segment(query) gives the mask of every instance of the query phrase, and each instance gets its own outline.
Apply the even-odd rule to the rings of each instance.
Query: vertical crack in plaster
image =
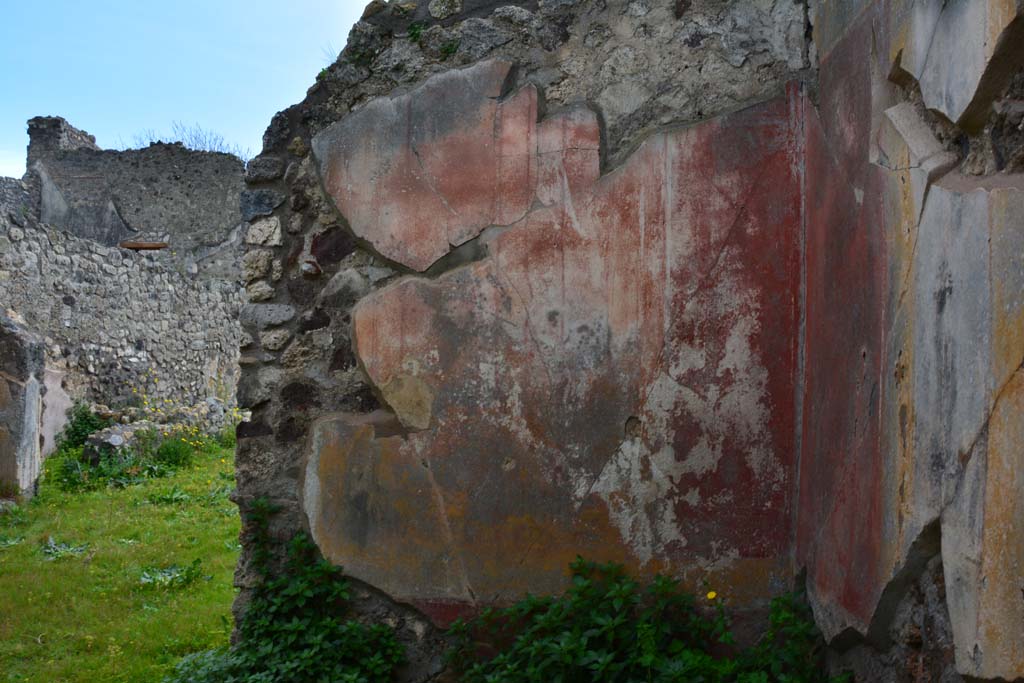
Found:
[[[972,457],[977,445],[988,432],[990,421],[1000,402],[1003,398],[1008,388],[1024,369],[1024,357],[1018,365],[1009,375],[993,396],[993,399],[987,411],[986,417],[974,436],[965,452],[959,454],[960,456],[962,465],[966,466]]]
[[[903,277],[900,287],[900,291],[895,308],[896,312],[902,308],[903,302],[910,287],[910,283],[915,271],[915,264],[916,256],[920,234],[920,218],[915,220],[914,232],[914,236],[909,257],[907,270]],[[924,205],[922,205],[921,215],[923,215]]]
[[[500,258],[495,258],[495,269],[498,276],[496,284],[507,297],[508,293],[505,287],[506,283],[511,288],[523,309],[524,327],[528,337],[536,350],[538,358],[544,367],[549,390],[553,390],[555,384],[552,372],[543,349],[535,334],[528,304],[516,285],[510,278],[501,277]]]
[[[409,140],[409,147],[416,159],[419,167],[422,172],[422,177],[426,185],[439,200],[448,212],[454,216],[458,217],[460,215],[448,202],[446,198],[439,191],[434,184],[432,174],[427,171],[415,143]],[[447,243],[451,244],[450,236]]]
[[[427,462],[425,467],[435,501],[440,517],[442,534],[449,554],[453,557],[456,563],[462,588],[465,594],[475,606],[477,601],[476,596],[471,586],[463,557],[452,532],[443,492],[437,482],[429,462]]]
[[[801,472],[803,453],[804,419],[804,404],[806,385],[807,315],[807,129],[807,110],[809,103],[805,85],[801,84],[801,95],[796,113],[797,129],[794,143],[798,178],[800,207],[799,260],[800,278],[798,300],[797,366],[794,387],[794,448],[793,493],[791,514],[790,555],[794,567],[798,566],[797,551],[798,517],[801,497],[802,481]],[[811,31],[809,3],[805,3],[805,19],[807,30]],[[810,50],[810,36],[805,39],[806,50]]]

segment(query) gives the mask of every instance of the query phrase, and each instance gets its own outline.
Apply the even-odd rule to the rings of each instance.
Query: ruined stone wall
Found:
[[[169,399],[188,406],[214,395],[231,402],[238,371],[237,358],[241,335],[238,320],[243,295],[237,282],[194,277],[180,271],[182,265],[166,252],[136,252],[102,245],[38,222],[28,189],[21,181],[3,178],[0,208],[0,305],[21,315],[30,330],[46,340],[48,363],[72,397],[113,405],[138,402],[143,391],[154,401]]]
[[[100,147],[96,144],[95,137],[70,125],[66,120],[60,117],[36,117],[29,122],[28,129],[30,144],[28,149],[26,166],[30,167],[37,162],[64,152],[79,150],[87,150],[100,151]]]
[[[709,579],[741,609],[762,607],[770,596],[789,588],[799,310],[801,89],[784,85],[810,69],[804,5],[780,0],[761,2],[616,2],[371,4],[338,62],[321,75],[304,102],[275,116],[250,170],[242,213],[253,216],[243,268],[250,299],[241,319],[254,342],[243,350],[239,400],[254,416],[239,429],[238,495],[241,506],[266,495],[282,507],[274,529],[281,539],[306,528],[324,552],[366,588],[367,608],[397,624],[412,649],[411,677],[426,677],[438,664],[429,626],[526,592],[559,590],[574,554],[624,561],[644,576],[669,570],[694,587]],[[247,549],[239,569],[238,584],[251,586]]]
[[[242,336],[238,318],[244,295],[239,281],[242,229],[239,201],[243,162],[229,155],[190,151],[179,145],[153,145],[145,149],[121,152],[98,149],[93,137],[57,117],[39,117],[29,122],[28,172],[23,180],[0,178],[0,312],[10,312],[39,339],[39,348],[45,348],[45,364],[30,380],[19,378],[18,416],[32,415],[32,435],[0,456],[3,478],[27,494],[33,490],[43,457],[53,450],[72,399],[115,406],[132,405],[147,401],[153,406],[192,407],[214,396],[232,405],[238,378],[238,351]],[[164,250],[140,252],[118,247],[124,241],[169,243]],[[30,389],[40,405],[32,408]]]
[[[59,117],[39,117],[29,121],[28,171],[23,180],[0,178],[0,306],[15,313],[46,342],[47,367],[41,379],[47,387],[41,431],[43,455],[52,449],[70,399],[83,400],[114,406],[139,403],[144,398],[163,406],[166,400],[188,408],[213,396],[233,404],[238,375],[238,350],[242,334],[238,320],[244,296],[239,280],[243,229],[239,202],[243,172],[242,160],[226,154],[192,151],[179,144],[154,144],[142,150],[100,150],[92,136]],[[127,243],[167,243],[164,249],[140,252],[118,246]]]
[[[1024,675],[1024,432],[1024,336],[1024,270],[1024,176],[1019,173],[1020,125],[1020,75],[1024,66],[1022,3],[1002,0],[936,3],[869,0],[847,3],[815,3],[815,40],[820,61],[819,104],[807,117],[806,250],[806,369],[796,551],[798,564],[807,567],[808,589],[824,634],[855,653],[846,657],[865,672],[878,663],[866,654],[873,646],[892,667],[893,680],[919,680],[935,667],[945,681],[968,677],[1013,680]],[[925,601],[926,621],[950,624],[951,634],[899,628],[901,609],[927,572],[941,577],[943,600]],[[925,667],[918,660],[921,652],[932,652]]]
[[[241,217],[238,199],[242,188],[243,162],[233,155],[191,150],[180,144],[155,143],[145,148],[121,151],[99,149],[90,136],[59,117],[38,117],[29,121],[28,180],[36,195],[41,221],[77,236],[87,238],[109,247],[124,241],[168,242],[170,251],[188,272],[222,278],[236,278]]]
[[[692,587],[709,580],[737,608],[755,610],[806,570],[808,594],[838,665],[851,665],[867,680],[1015,679],[1023,674],[1020,589],[1024,558],[1021,370],[1024,286],[1021,268],[1021,5],[1010,0],[809,2],[543,2],[514,4],[465,2],[370,3],[340,60],[321,75],[304,102],[274,116],[242,201],[252,219],[243,269],[251,302],[242,313],[253,343],[244,349],[239,398],[254,416],[239,432],[238,502],[267,495],[282,507],[274,531],[282,540],[303,529],[364,587],[362,608],[394,624],[412,648],[409,678],[426,678],[438,667],[430,626],[523,593],[559,590],[566,561],[577,553],[624,562],[642,575],[666,570]],[[252,583],[246,547],[237,577],[243,589]]]

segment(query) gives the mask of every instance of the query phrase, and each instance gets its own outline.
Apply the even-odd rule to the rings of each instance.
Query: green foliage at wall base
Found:
[[[369,625],[353,620],[342,620],[349,598],[349,587],[339,569],[320,557],[314,544],[303,534],[297,535],[289,545],[287,563],[283,570],[275,572],[270,569],[270,540],[267,530],[268,520],[275,510],[265,501],[255,501],[248,517],[253,529],[254,565],[264,578],[250,603],[239,629],[239,643],[234,649],[203,652],[185,658],[166,683],[291,683],[328,681],[332,683],[385,683],[392,680],[395,669],[404,660],[404,653],[392,630],[384,625]]]
[[[616,564],[599,564],[578,558],[571,566],[572,582],[564,596],[528,597],[508,608],[487,610],[471,621],[457,621],[448,632],[452,645],[447,657],[452,673],[466,683],[841,683],[846,677],[828,678],[822,660],[823,642],[806,606],[792,594],[772,600],[768,625],[761,639],[750,647],[736,645],[725,608],[713,591],[701,600],[681,591],[675,581],[661,576],[643,588]],[[387,683],[403,660],[403,650],[390,627],[344,619],[350,590],[339,569],[322,558],[308,537],[300,533],[290,543],[285,568],[273,571],[268,519],[276,510],[265,501],[256,501],[249,511],[254,565],[263,577],[240,626],[236,648],[197,653],[185,658],[165,683],[283,683],[313,681],[353,683]]]
[[[675,581],[660,576],[643,589],[617,565],[578,560],[571,565],[573,583],[563,597],[527,597],[508,608],[487,610],[474,620],[456,622],[450,630],[454,642],[448,661],[465,683],[629,683],[642,681],[656,683],[823,683],[830,681],[821,662],[821,639],[806,607],[790,594],[772,601],[769,627],[760,641],[749,649],[736,647],[725,609],[715,593],[709,592],[706,604],[698,605],[696,598],[680,591]]]
[[[86,458],[82,448],[93,433],[110,426],[111,422],[92,413],[86,405],[79,403],[68,411],[69,421],[59,437],[56,450],[44,463],[45,479],[66,492],[97,490],[106,486],[121,488],[155,478],[167,476],[176,470],[191,466],[196,452],[213,452],[217,445],[213,440],[198,433],[198,429],[184,426],[176,426],[160,435],[155,428],[135,432],[131,445],[118,448],[105,448],[96,457]]]
[[[111,422],[93,413],[85,403],[77,402],[67,412],[68,421],[59,437],[57,444],[57,449],[82,447],[93,433],[110,426]]]

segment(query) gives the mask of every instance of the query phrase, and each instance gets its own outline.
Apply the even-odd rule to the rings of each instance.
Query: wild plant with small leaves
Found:
[[[474,620],[457,622],[449,629],[454,643],[447,660],[465,683],[593,683],[630,683],[641,681],[656,683],[822,683],[829,680],[820,661],[820,636],[790,595],[772,602],[771,624],[763,639],[750,649],[737,648],[725,607],[712,590],[701,601],[681,591],[676,582],[660,575],[643,588],[617,564],[599,564],[578,558],[571,566],[572,584],[561,597],[529,596],[507,608],[486,610]]]
[[[139,582],[143,587],[160,590],[176,590],[188,587],[203,577],[201,559],[196,558],[191,564],[183,566],[174,564],[163,567],[147,567],[142,570]]]

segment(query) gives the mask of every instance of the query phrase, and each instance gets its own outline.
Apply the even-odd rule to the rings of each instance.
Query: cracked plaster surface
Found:
[[[354,417],[334,416],[317,428],[331,444],[307,465],[306,512],[320,547],[352,572],[398,599],[411,601],[442,622],[460,608],[530,591],[558,590],[566,564],[577,553],[623,561],[645,574],[668,568],[695,581],[712,574],[744,601],[769,594],[785,572],[791,472],[797,291],[799,92],[692,128],[670,130],[652,137],[618,168],[600,176],[597,118],[585,108],[562,110],[536,122],[535,93],[529,86],[483,105],[487,116],[531,143],[513,176],[526,179],[522,217],[484,236],[487,256],[431,279],[408,276],[360,301],[352,315],[356,353],[405,435],[383,437]],[[351,125],[325,132],[317,152],[326,185],[355,231],[398,262],[418,271],[450,249],[452,234],[471,235],[484,227],[450,189],[425,222],[421,198],[435,195],[433,186],[388,198],[390,214],[366,226],[357,220],[381,205],[380,191],[358,197],[337,180],[355,163],[328,148],[350,150],[349,135],[370,151],[379,144]],[[416,125],[435,133],[415,146],[431,148],[453,188],[487,165],[468,160],[464,137],[427,116]],[[472,81],[478,93],[495,92],[506,71],[487,62],[448,80],[427,81],[420,92]],[[380,158],[362,157],[362,174],[392,173],[404,157],[387,134]],[[474,192],[464,200],[488,217],[493,201]],[[625,429],[630,419],[642,426],[630,436]],[[421,242],[435,251],[421,259]]]

